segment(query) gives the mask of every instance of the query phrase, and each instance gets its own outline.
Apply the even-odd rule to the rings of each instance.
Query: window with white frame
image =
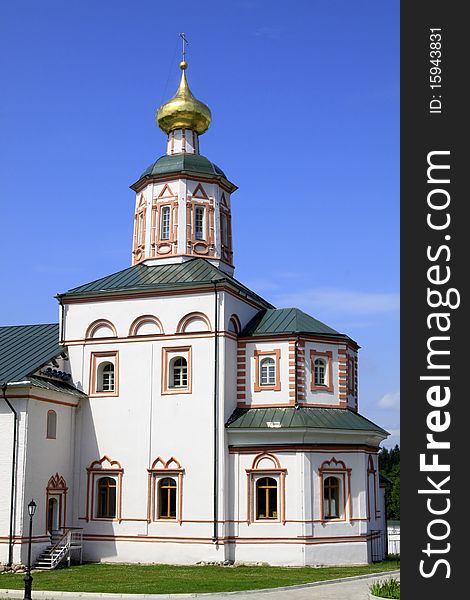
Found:
[[[205,208],[202,206],[196,206],[194,215],[195,237],[196,240],[205,240],[204,224]]]
[[[319,484],[320,498],[320,515],[322,520],[326,522],[334,520],[350,520],[352,515],[351,496],[351,477],[352,469],[346,466],[343,461],[332,457],[331,459],[323,462],[319,469],[320,485]]]
[[[314,359],[314,386],[326,386],[326,361],[320,358]]]
[[[160,240],[170,240],[170,206],[162,206],[160,213]]]
[[[98,368],[97,379],[97,392],[115,392],[115,368],[113,362],[101,362]]]
[[[163,367],[162,380],[162,394],[191,394],[191,347],[187,346],[186,347],[162,348],[162,363]]]
[[[280,349],[264,350],[254,349],[254,389],[255,392],[270,391],[281,391],[280,368],[280,361],[281,353]]]
[[[259,368],[260,370],[260,386],[266,385],[270,386],[275,385],[276,381],[276,363],[274,357],[268,356],[261,359]]]
[[[90,383],[89,396],[118,396],[118,351],[110,351],[108,352],[92,352],[91,356],[90,373]]]
[[[188,367],[186,358],[180,356],[174,358],[170,361],[169,384],[169,388],[187,388],[188,384]]]
[[[323,351],[315,349],[310,350],[311,391],[315,392],[328,392],[330,393],[334,391],[333,380],[333,354],[331,350],[327,350]]]

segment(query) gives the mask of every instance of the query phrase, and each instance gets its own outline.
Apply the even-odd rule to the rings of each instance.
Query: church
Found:
[[[199,562],[262,563],[291,566],[361,564],[385,558],[385,487],[378,470],[378,447],[389,433],[358,413],[358,343],[297,308],[277,308],[234,278],[231,220],[232,195],[238,190],[222,169],[199,152],[200,137],[211,126],[211,110],[191,93],[186,77],[187,63],[182,56],[180,84],[174,97],[157,110],[157,124],[167,136],[166,154],[151,164],[131,186],[135,199],[131,267],[58,294],[59,323],[0,327],[0,565],[26,564],[30,502],[34,500],[32,563],[46,569],[71,556],[88,561],[193,564]]]

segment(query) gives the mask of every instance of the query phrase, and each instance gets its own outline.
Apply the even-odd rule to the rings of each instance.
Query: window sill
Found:
[[[273,385],[255,385],[254,387],[254,391],[256,392],[269,391],[281,391],[281,387],[280,384],[275,384]]]
[[[162,391],[162,395],[166,395],[185,394],[191,394],[192,390],[189,388],[167,388],[169,389],[165,389]]]
[[[334,390],[333,386],[319,385],[312,385],[311,387],[311,391],[314,392],[323,392],[332,393],[335,391]]]

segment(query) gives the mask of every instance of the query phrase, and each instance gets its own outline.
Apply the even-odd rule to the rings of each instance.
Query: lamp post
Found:
[[[32,499],[28,506],[28,511],[30,519],[29,526],[28,556],[27,563],[27,570],[26,574],[24,578],[24,600],[31,600],[31,595],[32,583],[33,579],[31,575],[31,556],[32,534],[32,525],[33,517],[35,513],[37,505]]]

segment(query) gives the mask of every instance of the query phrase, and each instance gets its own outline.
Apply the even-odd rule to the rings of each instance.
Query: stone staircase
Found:
[[[64,528],[61,530],[52,532],[51,537],[51,544],[43,552],[39,557],[34,566],[35,570],[50,570],[54,569],[61,563],[67,559],[68,567],[70,564],[72,552],[79,551],[81,564],[82,560],[82,528]]]

